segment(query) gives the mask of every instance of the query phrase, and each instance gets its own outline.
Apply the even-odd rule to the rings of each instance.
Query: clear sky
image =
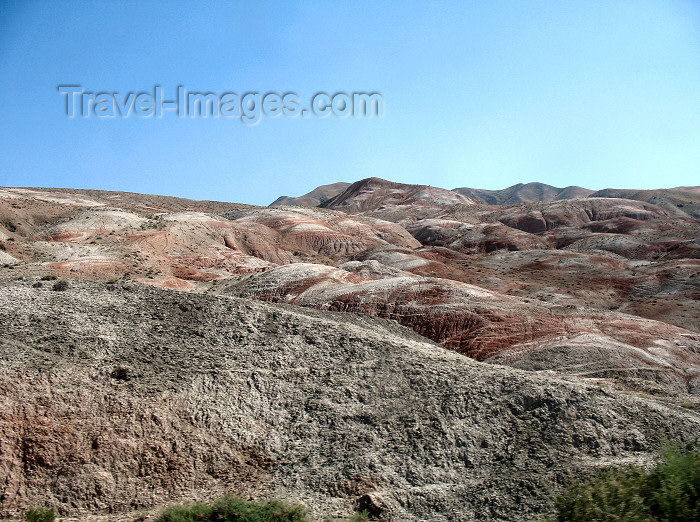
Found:
[[[267,205],[280,195],[300,195],[322,184],[377,176],[396,181],[453,188],[463,186],[498,189],[520,182],[538,181],[558,186],[642,188],[700,185],[700,2],[689,0],[512,1],[402,2],[42,2],[24,1],[0,3],[0,185],[111,189]],[[304,107],[316,92],[380,92],[385,102],[384,118],[262,118],[257,125],[246,125],[236,118],[178,118],[173,112],[156,117],[66,118],[65,101],[56,86],[80,84],[85,91],[117,93],[124,97],[161,85],[166,98],[174,98],[178,84],[192,91],[223,93],[297,93]]]

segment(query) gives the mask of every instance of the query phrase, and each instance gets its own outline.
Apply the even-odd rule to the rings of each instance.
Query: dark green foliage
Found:
[[[166,509],[157,520],[157,522],[191,522],[215,520],[212,516],[213,511],[211,506],[200,502],[181,506],[172,506]]]
[[[174,506],[166,509],[155,522],[308,522],[306,515],[308,510],[300,505],[293,505],[278,501],[258,502],[245,501],[239,498],[227,496],[216,501],[211,505],[199,502],[183,506]]]
[[[38,507],[36,508],[32,508],[27,511],[25,515],[26,522],[54,522],[56,518],[56,515],[53,508],[45,507]]]
[[[665,452],[663,462],[650,472],[634,467],[604,470],[585,482],[576,484],[556,500],[557,521],[646,522],[662,521],[667,522],[694,522],[700,520],[700,450],[696,447],[682,451],[677,448],[671,448]]]
[[[696,447],[685,452],[674,450],[668,450],[665,455],[664,462],[657,467],[649,476],[646,494],[652,515],[657,519],[663,521],[700,521],[700,448]]]
[[[649,510],[640,494],[646,477],[645,473],[636,467],[622,470],[605,470],[586,482],[575,484],[566,494],[559,497],[555,503],[558,513],[556,521],[578,521],[583,522],[592,521],[647,522],[652,521]]]
[[[52,290],[55,291],[64,291],[68,289],[69,285],[67,281],[63,280],[59,280],[53,284]]]

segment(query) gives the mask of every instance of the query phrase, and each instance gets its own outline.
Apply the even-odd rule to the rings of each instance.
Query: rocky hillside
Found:
[[[588,197],[600,197],[633,199],[648,202],[661,207],[673,214],[680,216],[700,219],[700,187],[678,187],[670,189],[646,190],[614,189],[606,189],[593,193]]]
[[[520,183],[504,189],[498,190],[493,190],[477,189],[464,187],[453,189],[458,193],[468,196],[484,203],[496,205],[510,205],[525,202],[546,202],[566,199],[583,198],[588,196],[594,191],[580,187],[574,186],[570,186],[563,188],[556,187],[546,184],[533,182],[525,184]]]
[[[695,403],[700,393],[700,255],[700,221],[679,217],[653,204],[610,198],[589,198],[502,206],[457,203],[453,191],[389,183],[375,178],[353,184],[336,203],[350,211],[303,207],[267,208],[95,191],[4,189],[0,192],[0,273],[16,276],[125,281],[192,292],[242,296],[321,309],[359,313],[391,319],[448,348],[478,360],[576,376],[583,380],[630,391],[664,395],[676,401]]]
[[[368,178],[354,183],[342,192],[326,201],[321,206],[325,208],[334,209],[349,213],[377,210],[378,209],[386,210],[394,208],[408,209],[413,208],[443,208],[458,205],[473,205],[476,200],[448,190],[424,185],[410,185],[392,182],[378,178]]]
[[[692,440],[700,429],[698,413],[650,399],[620,394],[570,379],[479,363],[431,343],[393,322],[227,297],[180,292],[126,282],[110,283],[72,280],[66,291],[51,291],[51,284],[27,274],[23,279],[0,279],[0,389],[0,478],[3,516],[12,515],[31,505],[50,504],[83,521],[100,512],[125,521],[129,512],[175,500],[205,498],[229,491],[255,498],[276,497],[306,503],[317,519],[350,514],[359,504],[370,509],[378,519],[396,521],[536,520],[550,509],[550,497],[575,474],[608,464],[649,463],[665,439]]]
[[[0,369],[3,406],[0,410],[0,512],[12,516],[31,504],[51,504],[82,521],[102,512],[112,520],[132,521],[134,508],[156,509],[167,501],[208,497],[229,491],[252,497],[277,497],[309,504],[318,518],[346,515],[361,504],[384,520],[535,520],[549,509],[551,494],[567,482],[569,469],[582,473],[605,463],[649,462],[665,438],[688,440],[697,434],[700,391],[700,221],[649,202],[616,198],[583,198],[489,206],[452,191],[370,178],[353,184],[321,207],[267,207],[89,190],[0,188]],[[68,290],[52,291],[58,277],[67,280]]]
[[[650,190],[620,189],[606,189],[595,191],[578,186],[556,187],[544,183],[532,182],[530,183],[519,183],[504,189],[496,190],[463,187],[452,189],[458,193],[468,197],[475,201],[491,205],[514,205],[520,203],[529,203],[546,202],[593,197],[629,199],[651,203],[661,207],[675,215],[700,219],[700,187],[695,186]],[[338,195],[349,187],[349,183],[339,182],[321,186],[302,196],[297,197],[281,196],[269,206],[287,205],[318,206]]]
[[[320,186],[305,195],[297,197],[281,196],[268,206],[309,206],[313,207],[318,206],[340,193],[349,187],[351,183],[341,182]]]

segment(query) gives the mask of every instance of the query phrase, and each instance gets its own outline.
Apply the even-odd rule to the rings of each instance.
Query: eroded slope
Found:
[[[698,414],[572,382],[478,363],[425,341],[395,323],[229,298],[184,293],[137,285],[73,282],[66,292],[33,287],[30,281],[3,281],[0,293],[0,386],[3,391],[0,413],[0,482],[3,488],[2,509],[7,515],[30,505],[51,503],[66,513],[121,512],[170,500],[205,497],[226,491],[296,500],[313,507],[317,516],[349,514],[360,497],[385,520],[532,520],[548,510],[549,496],[566,482],[568,474],[604,464],[648,461],[665,439],[691,440],[698,435]]]

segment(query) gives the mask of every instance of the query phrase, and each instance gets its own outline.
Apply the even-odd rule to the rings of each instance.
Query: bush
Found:
[[[662,521],[695,521],[700,520],[700,448],[695,447],[684,452],[673,449],[666,450],[664,461],[649,476],[647,488],[645,492],[653,516]]]
[[[305,507],[286,503],[274,500],[266,502],[257,502],[245,501],[239,498],[227,496],[220,499],[209,505],[201,502],[180,506],[174,506],[167,509],[157,518],[155,522],[290,522],[308,522],[306,515],[308,511]]]
[[[67,281],[63,280],[59,280],[53,284],[52,289],[54,291],[64,291],[68,289],[69,285]]]
[[[622,470],[606,470],[601,472],[593,478],[583,483],[577,483],[565,494],[559,497],[555,503],[558,512],[556,521],[567,521],[586,522],[594,520],[601,521],[611,521],[647,522],[652,521],[649,510],[640,494],[646,475],[640,468],[629,468]]]
[[[45,507],[39,507],[35,508],[31,508],[26,512],[25,516],[26,522],[54,522],[56,518],[56,515],[53,508]]]
[[[604,470],[585,482],[575,484],[555,501],[557,512],[556,521],[610,521],[649,522],[658,521],[679,522],[700,520],[700,450],[696,447],[690,447],[683,451],[678,448],[670,448],[665,452],[663,462],[650,472],[634,467]]]
[[[57,276],[53,274],[49,274],[41,277],[41,280],[45,281],[56,280],[57,278]]]

